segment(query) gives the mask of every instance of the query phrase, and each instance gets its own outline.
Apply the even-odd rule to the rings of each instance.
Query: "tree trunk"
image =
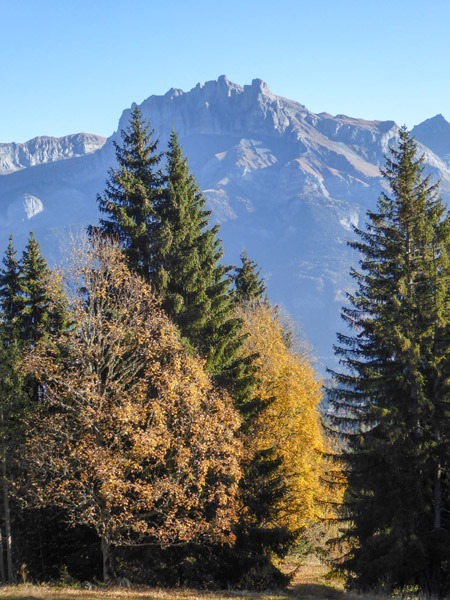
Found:
[[[104,583],[108,583],[115,578],[115,574],[113,562],[112,545],[108,542],[104,536],[101,539],[101,547],[103,559],[103,577]]]
[[[434,528],[437,530],[441,529],[442,525],[442,502],[441,479],[441,468],[439,464],[436,467],[434,487],[434,498],[435,502],[434,511]]]
[[[3,490],[4,512],[6,543],[7,568],[8,580],[9,583],[15,583],[15,575],[13,567],[12,552],[11,516],[10,514],[9,497],[9,492],[7,479],[6,456],[6,446],[4,436],[4,418],[3,409],[1,409],[0,415],[0,419],[2,430],[2,470]]]
[[[3,456],[2,461],[3,496],[4,498],[4,514],[5,524],[6,544],[8,583],[15,583],[15,576],[13,567],[12,552],[12,544],[11,521],[8,484],[6,476],[6,460]]]
[[[6,584],[7,582],[4,563],[4,556],[3,541],[3,537],[1,529],[0,530],[0,574],[1,580],[3,584]]]
[[[437,464],[435,468],[434,483],[434,530],[437,535],[438,545],[432,558],[430,570],[430,576],[429,593],[430,597],[436,598],[440,598],[441,578],[441,548],[439,547],[441,543],[440,531],[442,527],[442,491],[441,480],[442,472],[440,464]]]

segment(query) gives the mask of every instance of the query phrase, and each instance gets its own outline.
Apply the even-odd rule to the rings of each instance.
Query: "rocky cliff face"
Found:
[[[341,115],[315,114],[299,103],[274,95],[263,81],[255,79],[251,85],[239,86],[222,77],[198,86],[187,93],[173,88],[163,96],[151,96],[141,104],[141,110],[161,139],[160,148],[164,150],[172,125],[177,132],[191,168],[207,198],[215,220],[220,222],[227,263],[237,264],[243,247],[262,269],[272,301],[280,303],[301,323],[321,366],[332,363],[332,348],[336,330],[342,329],[338,312],[352,283],[348,276],[350,265],[358,266],[358,258],[346,243],[353,237],[353,226],[363,226],[367,209],[373,208],[384,183],[378,171],[390,146],[396,143],[398,128],[393,121],[366,121]],[[22,158],[15,161],[23,170],[0,177],[0,244],[6,249],[8,233],[15,232],[19,246],[32,227],[50,259],[58,255],[58,245],[63,245],[68,230],[81,229],[98,218],[95,196],[104,189],[108,168],[114,164],[113,140],[120,137],[117,132],[93,153],[29,167]],[[440,116],[415,127],[429,171],[440,179],[444,197],[450,198],[450,171],[447,163],[450,152],[450,125]],[[118,130],[128,127],[131,108],[121,115]]]
[[[37,165],[90,154],[102,147],[106,141],[106,138],[92,134],[81,133],[58,138],[53,137],[41,136],[24,143],[0,143],[0,175],[11,173],[29,167]]]

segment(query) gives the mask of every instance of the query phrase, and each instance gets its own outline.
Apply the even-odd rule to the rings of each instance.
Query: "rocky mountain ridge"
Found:
[[[165,149],[171,127],[176,130],[190,166],[213,211],[214,220],[220,222],[226,263],[237,264],[243,247],[260,266],[266,279],[270,298],[283,306],[302,324],[321,366],[332,363],[332,348],[336,330],[343,328],[338,315],[347,291],[353,284],[348,275],[351,264],[357,266],[358,258],[346,243],[353,237],[353,226],[363,226],[365,212],[374,206],[384,183],[379,172],[389,147],[397,142],[398,126],[392,121],[369,121],[341,115],[315,114],[299,103],[273,94],[265,83],[256,78],[250,85],[240,86],[222,76],[217,80],[198,85],[188,92],[173,88],[161,96],[150,96],[139,107],[161,138],[160,149]],[[64,246],[68,231],[81,230],[98,219],[96,195],[104,189],[108,169],[115,161],[113,141],[120,141],[119,131],[128,125],[132,107],[123,112],[116,132],[95,151],[63,160],[42,157],[40,163],[0,177],[0,243],[5,249],[9,233],[14,232],[19,247],[32,227],[50,260],[59,255],[58,245]],[[443,196],[450,200],[450,171],[447,160],[450,143],[450,125],[442,118],[435,116],[414,129],[431,176],[440,178]]]
[[[40,136],[32,139],[24,143],[0,143],[0,175],[7,174],[33,166],[70,158],[82,156],[93,153],[102,147],[106,141],[106,138],[97,135],[84,133],[79,133],[58,138],[46,136]]]

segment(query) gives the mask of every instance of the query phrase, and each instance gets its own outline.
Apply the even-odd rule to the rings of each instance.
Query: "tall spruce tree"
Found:
[[[223,253],[220,242],[217,238],[218,227],[207,228],[210,212],[205,209],[205,201],[187,167],[176,134],[172,131],[167,158],[167,176],[157,169],[162,154],[156,154],[157,142],[153,142],[140,112],[137,107],[133,112],[129,128],[122,132],[123,146],[115,145],[119,168],[111,171],[104,195],[98,197],[101,212],[108,214],[110,219],[102,219],[98,228],[91,227],[90,232],[117,238],[124,247],[130,268],[152,283],[163,298],[163,307],[179,329],[184,340],[206,359],[206,367],[219,384],[227,388],[241,412],[250,414],[254,405],[249,401],[253,384],[251,360],[239,356],[241,322],[233,317],[229,293],[230,281],[227,268],[219,262]]]
[[[0,337],[0,450],[2,493],[2,525],[0,529],[0,572],[3,583],[15,583],[15,572],[13,560],[13,550],[10,490],[11,472],[14,468],[11,458],[15,452],[17,435],[20,429],[20,417],[23,416],[24,396],[22,389],[23,378],[18,367],[21,354],[22,345],[19,338],[19,322],[21,307],[20,267],[13,244],[13,238],[11,234],[3,262],[4,267],[0,271],[0,302],[1,314]],[[3,544],[5,544],[6,556],[6,570],[3,553]]]
[[[100,212],[107,216],[100,220],[100,227],[89,227],[91,233],[98,231],[102,234],[116,239],[123,245],[130,267],[147,281],[150,280],[152,237],[155,205],[162,194],[165,178],[159,166],[162,156],[158,151],[159,140],[153,140],[154,133],[144,121],[137,105],[132,112],[130,124],[127,129],[121,131],[123,145],[114,142],[118,167],[110,171],[104,194],[97,196]]]
[[[206,202],[189,170],[181,149],[176,133],[172,130],[167,155],[167,187],[164,194],[155,206],[156,222],[152,244],[152,280],[157,290],[163,297],[163,307],[178,327],[182,335],[194,349],[206,358],[206,369],[215,376],[219,384],[224,385],[231,393],[237,406],[242,409],[248,405],[253,381],[250,363],[238,355],[242,342],[240,331],[242,322],[234,317],[229,291],[230,286],[229,269],[219,262],[224,254],[220,242],[217,238],[218,226],[208,227],[211,212],[205,209]]]
[[[348,295],[350,306],[343,309],[343,317],[355,334],[339,334],[336,352],[345,371],[333,374],[338,384],[330,393],[338,415],[334,420],[349,445],[345,457],[348,467],[349,498],[345,508],[349,522],[343,538],[350,542],[351,550],[341,566],[353,574],[352,585],[364,589],[384,584],[389,590],[415,584],[427,594],[438,596],[450,581],[442,581],[442,565],[449,560],[449,473],[450,389],[449,385],[450,353],[450,316],[449,275],[450,220],[438,195],[437,187],[423,173],[423,157],[418,159],[416,144],[406,129],[399,131],[399,147],[392,150],[382,171],[391,193],[380,196],[376,211],[369,212],[366,231],[356,230],[359,239],[350,245],[361,252],[360,270],[351,273],[356,283],[356,292]]]
[[[219,262],[224,253],[217,237],[218,226],[207,228],[211,212],[205,209],[205,200],[188,169],[187,162],[182,153],[176,133],[172,130],[167,155],[167,186],[165,193],[155,207],[157,222],[152,242],[153,282],[157,290],[164,297],[163,306],[183,335],[207,360],[207,367],[212,373],[222,371],[227,365],[227,348],[232,342],[234,331],[239,330],[239,324],[231,318],[232,311],[229,300],[229,280],[227,276],[228,269]]]

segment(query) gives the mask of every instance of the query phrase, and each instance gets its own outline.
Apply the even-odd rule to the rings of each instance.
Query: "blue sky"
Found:
[[[450,3],[446,0],[321,0],[127,0],[14,0],[0,0],[0,142],[22,142],[38,135],[59,136],[82,131],[108,136],[115,130],[122,110],[152,94],[164,94],[171,86],[189,90],[199,82],[215,79],[222,74],[243,86],[255,78],[264,79],[274,93],[299,101],[315,112],[341,113],[368,119],[392,119],[410,127],[438,113],[450,120]]]

